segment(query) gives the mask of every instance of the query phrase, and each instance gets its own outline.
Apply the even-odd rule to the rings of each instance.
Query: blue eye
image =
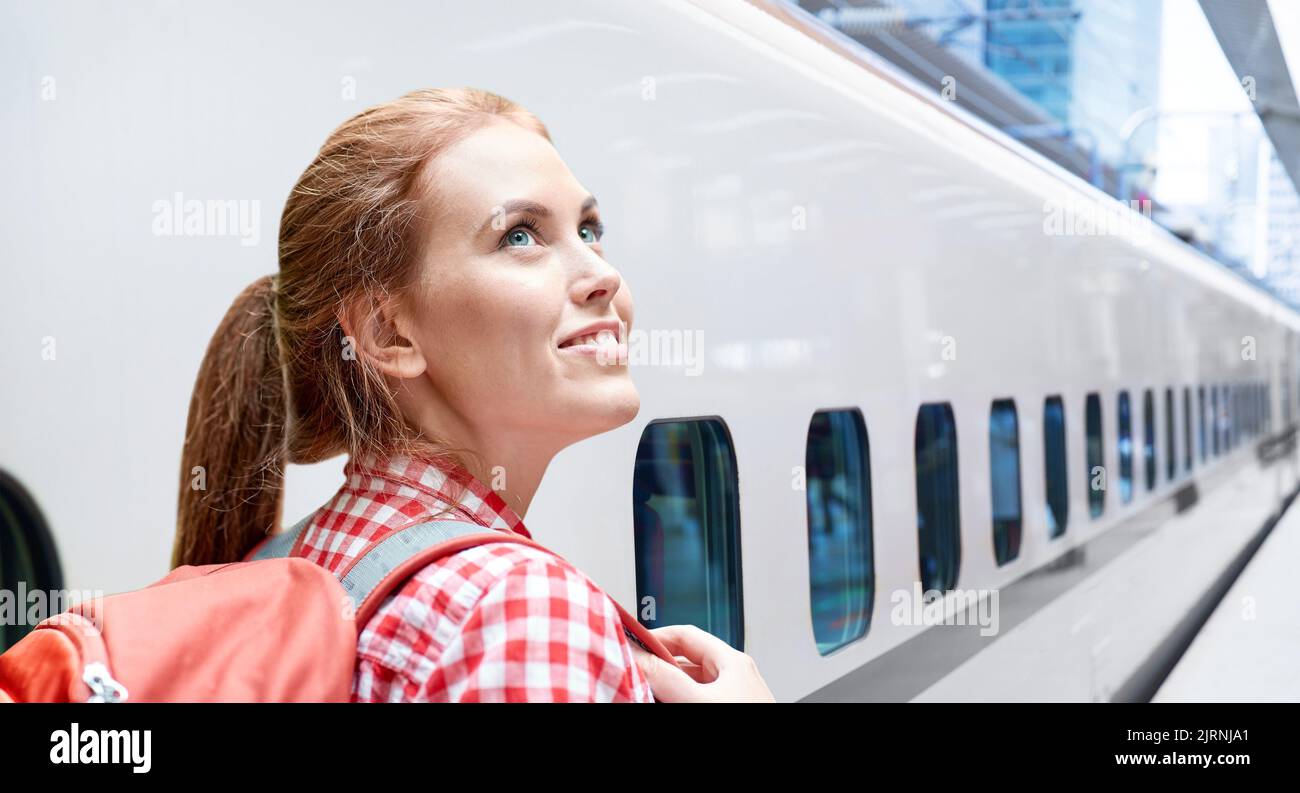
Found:
[[[507,246],[521,247],[536,242],[532,234],[527,230],[523,228],[517,228],[510,231],[506,236],[504,240],[504,245]]]
[[[579,229],[579,233],[584,242],[589,243],[599,242],[603,236],[604,232],[604,226],[602,222],[597,219],[592,218],[585,221]]]

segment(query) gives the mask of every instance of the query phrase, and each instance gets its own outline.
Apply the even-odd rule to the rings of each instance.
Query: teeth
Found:
[[[567,347],[572,346],[588,346],[595,347],[610,344],[617,344],[617,336],[611,331],[606,329],[600,331],[595,334],[589,334],[577,337],[561,346]]]

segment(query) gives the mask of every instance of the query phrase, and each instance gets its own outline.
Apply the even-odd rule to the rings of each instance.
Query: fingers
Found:
[[[669,652],[675,656],[685,656],[690,662],[703,668],[709,679],[715,679],[725,665],[737,652],[724,641],[694,625],[684,624],[651,629],[651,633],[658,638]]]
[[[635,661],[647,680],[655,697],[662,702],[676,702],[699,701],[698,689],[699,683],[687,672],[638,647],[633,647],[633,654]]]

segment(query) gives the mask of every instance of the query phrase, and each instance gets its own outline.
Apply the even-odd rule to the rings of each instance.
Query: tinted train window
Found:
[[[14,478],[0,470],[0,592],[8,592],[15,601],[10,605],[15,609],[28,609],[30,602],[17,602],[19,588],[28,593],[44,592],[48,599],[50,592],[61,592],[63,584],[61,571],[53,541],[46,522],[31,496]],[[0,620],[0,652],[13,645],[32,629],[28,619]],[[42,619],[49,614],[40,614]]]
[[[1192,414],[1191,391],[1189,387],[1184,387],[1183,396],[1184,442],[1184,471],[1191,471],[1193,466],[1193,433]]]
[[[948,590],[955,587],[960,565],[960,520],[957,439],[955,423],[951,406],[947,403],[922,404],[918,412],[915,434],[916,479],[920,575],[923,590]]]
[[[1119,489],[1122,503],[1129,503],[1132,498],[1133,461],[1131,408],[1129,395],[1127,391],[1120,391],[1118,398],[1118,441],[1120,473]]]
[[[862,414],[857,410],[818,411],[810,421],[806,453],[806,488],[811,598],[814,633],[819,653],[825,655],[865,635],[869,629],[873,599],[872,516],[868,438]]]
[[[1174,480],[1177,469],[1177,460],[1175,444],[1176,433],[1175,432],[1174,397],[1172,389],[1167,388],[1165,394],[1165,423],[1166,468],[1167,480]]]
[[[1239,386],[1242,417],[1242,426],[1241,431],[1242,437],[1249,438],[1255,432],[1255,421],[1256,417],[1253,384],[1247,383]]]
[[[1219,388],[1211,386],[1211,409],[1210,413],[1211,421],[1212,449],[1213,455],[1217,457],[1220,453],[1220,433],[1221,423],[1219,411]]]
[[[1143,455],[1146,489],[1149,491],[1154,489],[1156,482],[1157,468],[1155,456],[1155,418],[1154,399],[1152,390],[1148,389],[1144,392],[1143,405]]]
[[[1230,450],[1236,446],[1240,429],[1238,425],[1241,414],[1238,402],[1239,396],[1239,390],[1236,385],[1225,386],[1225,415],[1228,419],[1225,423],[1225,449]]]
[[[1104,457],[1104,443],[1102,423],[1102,409],[1100,397],[1097,393],[1087,394],[1085,412],[1086,438],[1086,465],[1085,470],[1090,513],[1092,518],[1097,518],[1103,513],[1105,500],[1106,480]]]
[[[1201,462],[1205,463],[1208,458],[1207,431],[1206,400],[1205,386],[1198,386],[1199,418],[1199,445]]]
[[[1222,391],[1221,400],[1222,448],[1225,454],[1230,451],[1233,445],[1232,440],[1232,425],[1235,418],[1232,412],[1232,407],[1230,397],[1230,389],[1226,384],[1220,387]]]
[[[1225,437],[1229,438],[1226,445],[1227,449],[1234,449],[1238,445],[1240,429],[1239,425],[1241,412],[1238,403],[1239,388],[1234,385],[1225,387]]]
[[[1022,533],[1018,424],[1014,400],[997,400],[992,403],[989,427],[989,454],[994,547],[997,563],[1002,566],[1018,557]]]
[[[1063,400],[1059,397],[1047,397],[1044,404],[1044,452],[1046,487],[1046,514],[1049,537],[1058,537],[1065,532],[1068,522],[1068,484],[1065,418]]]
[[[638,618],[648,627],[689,623],[706,630],[739,649],[743,647],[743,626],[738,494],[735,457],[727,428],[720,418],[652,422],[644,431],[636,455],[633,486]]]

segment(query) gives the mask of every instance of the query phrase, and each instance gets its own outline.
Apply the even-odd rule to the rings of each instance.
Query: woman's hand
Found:
[[[680,669],[633,644],[632,649],[637,663],[649,682],[656,699],[663,702],[775,702],[774,698],[761,676],[753,659],[748,655],[733,648],[724,641],[693,625],[674,625],[650,630],[672,655],[678,657]]]

